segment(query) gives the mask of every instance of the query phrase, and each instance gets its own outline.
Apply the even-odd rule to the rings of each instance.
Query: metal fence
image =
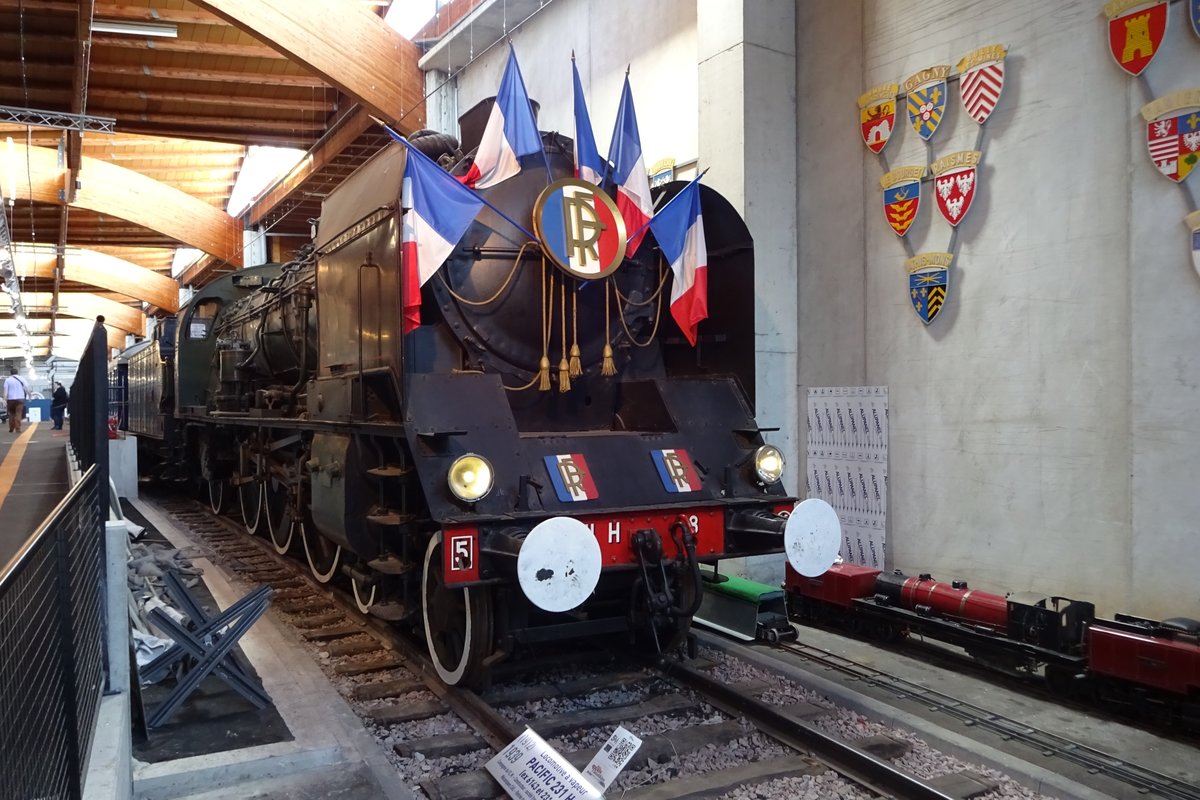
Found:
[[[94,464],[0,575],[0,771],[0,799],[80,798],[83,768],[91,742],[102,686],[102,618],[103,600],[102,567],[103,519],[98,512],[107,496],[107,486],[102,492],[98,469]]]
[[[85,474],[0,573],[0,796],[3,800],[78,799],[82,794],[82,777],[94,730],[103,680],[104,624],[103,541],[109,503],[108,481],[106,335],[103,325],[98,323],[81,361],[71,398],[71,440]]]

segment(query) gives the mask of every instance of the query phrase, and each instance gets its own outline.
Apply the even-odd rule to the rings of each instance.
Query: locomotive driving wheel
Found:
[[[207,478],[208,499],[210,507],[215,514],[223,514],[226,508],[226,480],[217,478]]]
[[[362,583],[356,578],[352,577],[351,580],[354,599],[358,610],[363,613],[370,613],[371,608],[375,605],[377,594],[377,584],[373,582],[368,585]]]
[[[289,494],[286,485],[274,478],[269,478],[264,484],[263,499],[263,513],[267,527],[268,535],[277,553],[284,554],[290,549],[294,528],[293,521],[294,517],[290,508]]]
[[[264,489],[263,483],[257,479],[258,467],[255,456],[251,452],[246,444],[239,448],[239,467],[236,479],[238,500],[244,524],[248,532],[252,535],[258,530],[261,521]]]
[[[423,564],[421,605],[426,640],[430,657],[440,678],[449,685],[479,686],[486,680],[487,670],[483,662],[491,651],[493,608],[491,589],[487,587],[452,588],[445,585],[443,567],[443,534],[439,531],[429,540]]]
[[[297,519],[296,523],[303,542],[306,558],[313,576],[319,583],[328,583],[337,571],[341,555],[341,546],[322,536],[307,513],[303,519]]]

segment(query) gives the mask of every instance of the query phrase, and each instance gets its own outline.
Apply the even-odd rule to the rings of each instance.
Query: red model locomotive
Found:
[[[1200,621],[1181,617],[1158,621],[1120,614],[1111,619],[1096,618],[1094,603],[1055,596],[1000,595],[971,589],[964,580],[941,584],[926,573],[913,577],[842,562],[817,577],[806,577],[787,566],[785,581],[789,614],[796,621],[837,625],[849,631],[890,641],[914,633],[962,647],[980,661],[1002,669],[1035,673],[1041,669],[1050,685],[1059,692],[1090,694],[1103,701],[1138,707],[1155,707],[1172,717],[1200,722]]]

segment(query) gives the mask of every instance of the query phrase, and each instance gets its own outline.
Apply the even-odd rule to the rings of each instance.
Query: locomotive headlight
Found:
[[[485,497],[492,488],[494,474],[491,464],[483,457],[469,452],[455,460],[448,471],[447,480],[449,488],[456,497],[467,502],[475,502]]]
[[[763,445],[756,450],[754,456],[754,465],[757,476],[764,484],[773,484],[778,482],[781,478],[784,470],[785,462],[783,455],[780,450],[772,445]]]

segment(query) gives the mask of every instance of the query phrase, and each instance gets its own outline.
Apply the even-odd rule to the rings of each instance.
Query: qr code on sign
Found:
[[[635,744],[631,739],[623,738],[614,742],[610,741],[605,745],[604,750],[613,765],[622,765],[632,754],[636,748]]]

